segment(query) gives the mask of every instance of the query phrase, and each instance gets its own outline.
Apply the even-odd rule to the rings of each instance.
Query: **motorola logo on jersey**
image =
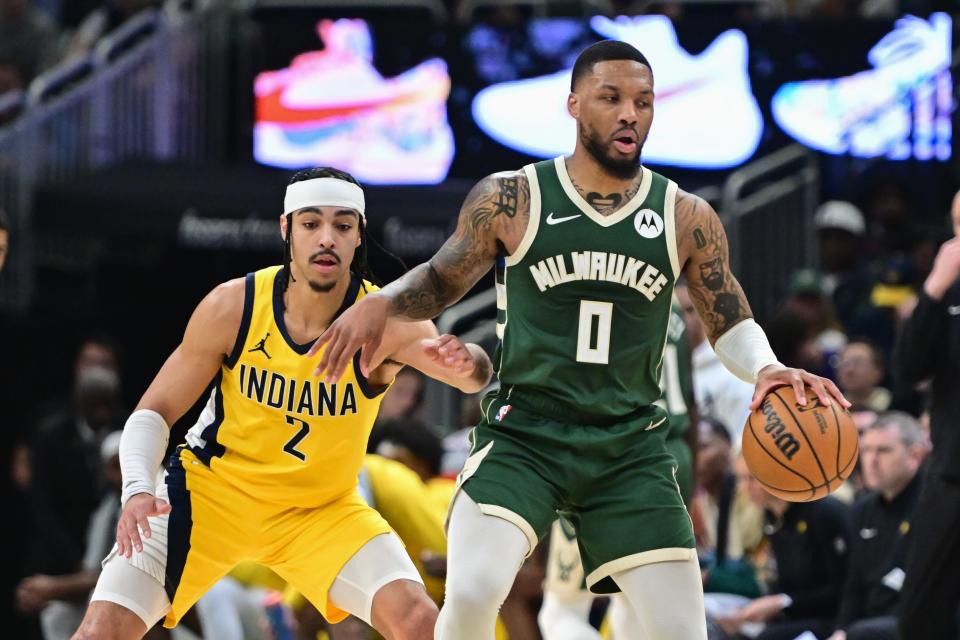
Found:
[[[649,239],[653,239],[658,237],[663,233],[664,227],[664,223],[659,214],[650,209],[643,209],[636,214],[634,221],[634,225],[637,232],[640,236]]]

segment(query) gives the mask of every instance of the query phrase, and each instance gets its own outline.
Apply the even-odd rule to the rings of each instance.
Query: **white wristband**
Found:
[[[780,364],[775,355],[762,328],[752,319],[746,319],[735,325],[719,337],[714,346],[717,355],[726,368],[738,378],[751,384],[755,384],[760,370],[771,364]]]
[[[155,494],[155,485],[157,471],[162,463],[169,439],[169,429],[161,414],[151,410],[139,410],[131,414],[124,427],[120,442],[119,456],[123,482],[121,496],[121,504],[125,505],[127,500],[132,496],[141,493]]]

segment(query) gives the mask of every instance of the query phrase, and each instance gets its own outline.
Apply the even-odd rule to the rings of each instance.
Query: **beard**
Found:
[[[638,139],[636,153],[632,158],[628,157],[619,159],[610,156],[610,142],[602,140],[600,136],[594,131],[588,131],[586,127],[581,127],[580,140],[586,150],[608,174],[615,178],[626,180],[634,178],[639,170],[643,143]]]
[[[323,283],[310,279],[307,280],[309,286],[314,292],[321,293],[326,293],[334,289],[338,283],[337,279],[327,283]]]

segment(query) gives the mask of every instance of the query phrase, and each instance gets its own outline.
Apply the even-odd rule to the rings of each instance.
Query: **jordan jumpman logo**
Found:
[[[256,346],[247,351],[250,353],[258,351],[262,351],[268,359],[272,359],[265,347],[267,339],[270,335],[269,331],[257,344]]]

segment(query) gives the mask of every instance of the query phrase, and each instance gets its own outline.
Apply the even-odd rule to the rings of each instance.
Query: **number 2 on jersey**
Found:
[[[608,364],[613,307],[612,303],[599,301],[581,300],[580,305],[577,347],[576,361],[584,363],[603,364]],[[594,330],[595,320],[597,328],[595,335]]]
[[[283,446],[283,451],[297,458],[302,461],[306,461],[306,455],[295,448],[308,434],[310,430],[310,425],[304,420],[287,415],[286,420],[287,424],[295,427],[299,424],[302,428]]]

